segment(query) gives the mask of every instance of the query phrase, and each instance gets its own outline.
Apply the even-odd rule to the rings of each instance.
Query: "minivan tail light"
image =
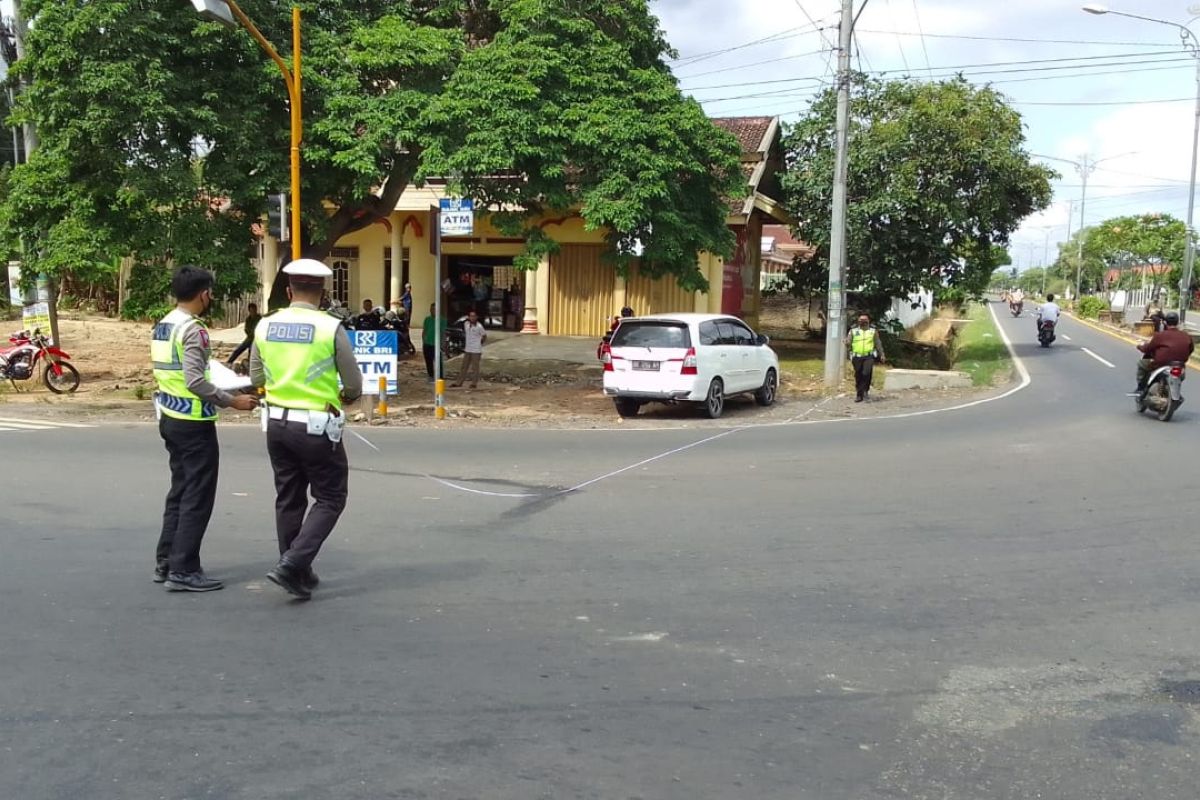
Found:
[[[603,366],[603,370],[606,372],[610,372],[614,371],[611,348],[610,344],[606,342],[601,345],[601,359]]]
[[[697,364],[697,360],[695,347],[688,349],[684,358],[680,374],[683,375],[698,375]]]

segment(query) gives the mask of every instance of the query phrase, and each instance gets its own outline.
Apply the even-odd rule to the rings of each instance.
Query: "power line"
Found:
[[[715,74],[736,71],[762,65],[797,59],[819,54],[826,51],[823,49],[812,51],[795,55],[785,56],[724,68],[681,76],[677,76],[681,81],[683,80]]]
[[[864,30],[860,33],[867,33],[884,35],[893,34],[899,36],[919,36],[931,39],[943,39],[1023,43],[1098,45],[1153,47],[1166,47],[1162,42],[1134,42],[1107,40],[1087,40],[1010,37],[1001,37],[970,35],[926,33],[907,31],[892,31]]]
[[[824,30],[811,15],[800,0],[794,0],[794,2],[813,28],[815,28],[828,47],[832,48],[836,48],[836,44],[826,36]]]
[[[900,37],[896,37],[896,41],[905,72],[909,72],[910,70],[904,49],[902,44],[902,40]],[[891,0],[884,0],[887,7],[889,17],[895,24],[895,18],[893,9],[891,5]]]
[[[1012,100],[1008,101],[1011,105],[1038,106],[1120,106],[1175,103],[1188,102],[1194,102],[1195,98],[1187,97],[1183,98],[1173,98],[1138,100],[1092,101],[1016,101]]]
[[[810,19],[811,26],[799,26],[764,37],[728,47],[699,53],[693,55],[670,60],[666,62],[678,65],[689,65],[732,52],[764,44],[773,43],[801,36],[818,29],[817,24]]]
[[[932,69],[922,25],[917,0],[912,0],[915,19],[920,35],[920,42],[925,61],[931,78],[932,78]]]

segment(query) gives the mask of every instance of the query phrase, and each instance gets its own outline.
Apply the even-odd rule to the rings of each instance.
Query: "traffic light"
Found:
[[[288,199],[286,194],[281,193],[268,196],[267,210],[268,224],[267,228],[270,236],[279,241],[285,241],[289,239],[288,220]]]

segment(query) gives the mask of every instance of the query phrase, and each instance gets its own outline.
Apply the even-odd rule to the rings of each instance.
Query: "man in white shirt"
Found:
[[[487,337],[483,324],[479,322],[476,311],[472,309],[468,313],[468,317],[464,325],[464,347],[463,362],[457,382],[452,385],[460,388],[467,377],[471,379],[470,387],[476,389],[480,373],[482,349]]]
[[[1037,320],[1037,329],[1040,334],[1042,322],[1048,322],[1057,323],[1060,315],[1060,307],[1054,302],[1055,296],[1049,293],[1046,298],[1046,302],[1040,305]]]

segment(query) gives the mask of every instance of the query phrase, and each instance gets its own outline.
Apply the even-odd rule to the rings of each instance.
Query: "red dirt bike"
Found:
[[[8,379],[15,389],[19,390],[23,387],[18,383],[34,379],[40,368],[42,380],[50,391],[56,394],[71,393],[78,388],[80,381],[79,373],[69,361],[70,355],[50,343],[40,330],[36,330],[31,334],[25,331],[12,334],[9,338],[10,347],[0,348],[0,379]]]

